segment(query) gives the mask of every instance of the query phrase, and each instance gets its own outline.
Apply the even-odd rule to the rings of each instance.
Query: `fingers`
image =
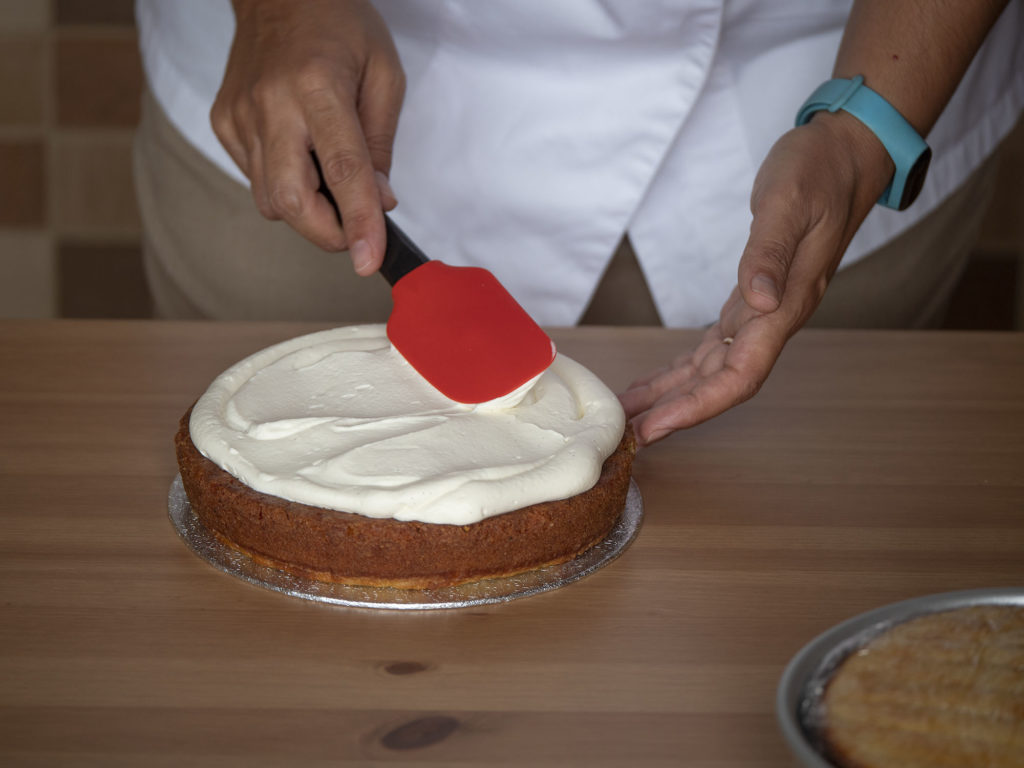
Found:
[[[394,192],[391,187],[388,177],[380,171],[376,171],[375,174],[378,191],[381,197],[381,202],[385,211],[389,211],[393,209],[397,206],[397,199]]]
[[[244,175],[249,176],[248,152],[243,141],[234,115],[227,103],[227,98],[222,89],[218,94],[211,109],[210,118],[212,128],[217,138]]]
[[[742,297],[749,306],[759,312],[766,313],[775,311],[782,303],[791,267],[799,244],[806,234],[806,227],[785,198],[773,196],[754,206],[750,235],[741,257],[738,269],[738,283]]]
[[[367,149],[358,115],[344,96],[340,101],[333,92],[325,89],[317,93],[307,95],[303,108],[312,143],[320,162],[323,177],[336,202],[355,271],[362,275],[372,274],[378,269],[383,258],[386,240],[382,203],[376,174]]]
[[[313,145],[317,150],[324,181],[331,190],[356,273],[366,275],[375,272],[383,259],[386,241],[382,212],[393,208],[398,204],[387,175],[390,169],[393,145],[405,84],[403,70],[386,62],[370,68],[361,85],[358,100],[325,88],[310,95],[305,112]],[[351,107],[353,103],[359,104],[355,113]]]
[[[360,85],[358,99],[347,98],[332,111],[328,94],[320,105],[311,100],[307,113],[313,143],[317,150],[325,183],[331,189],[350,248],[350,255],[357,274],[366,275],[375,272],[382,262],[386,245],[382,211],[393,209],[398,204],[387,175],[390,170],[393,144],[405,87],[405,78],[388,37],[386,42],[392,55],[381,57],[368,70]],[[355,114],[346,106],[354,103],[358,105]]]
[[[619,398],[629,418],[649,408],[672,387],[684,386],[687,379],[710,373],[723,361],[719,356],[731,345],[743,322],[750,318],[752,312],[743,302],[739,295],[738,289],[734,289],[723,308],[720,320],[706,330],[698,345],[679,356],[669,364],[633,380]]]
[[[693,370],[674,370],[666,373],[646,386],[647,392],[629,404],[625,401],[632,396],[629,390],[620,397],[627,411],[640,400],[652,400],[643,411],[631,417],[637,437],[642,445],[649,445],[677,430],[693,427],[716,416],[754,396],[760,388],[770,371],[771,365],[741,368],[725,360],[729,353],[724,350],[714,356],[719,359],[717,370],[705,377]],[[660,396],[654,397],[660,391]]]
[[[628,418],[632,418],[651,408],[660,399],[673,390],[679,391],[691,389],[705,370],[707,362],[715,356],[708,353],[713,347],[726,346],[718,340],[710,340],[709,336],[717,335],[717,331],[709,330],[702,342],[688,353],[678,358],[670,365],[658,369],[633,381],[619,397]]]
[[[343,250],[347,247],[346,238],[333,208],[324,196],[318,194],[319,180],[308,149],[305,126],[297,120],[285,121],[279,120],[265,125],[266,142],[263,154],[263,186],[268,210],[263,214],[272,219],[282,219],[303,236],[325,250],[335,252]]]
[[[763,379],[752,381],[736,370],[725,367],[712,378],[688,391],[671,390],[673,394],[657,402],[643,414],[633,419],[634,428],[642,445],[649,445],[662,439],[676,430],[690,428],[724,412],[753,396]]]
[[[735,338],[723,335],[721,323],[713,326],[694,350],[678,359],[673,364],[634,384],[619,396],[641,444],[648,445],[661,439],[674,431],[695,426],[753,397],[767,378],[787,339],[786,324],[770,314],[751,318],[742,325]]]
[[[391,56],[378,56],[373,61],[360,85],[358,96],[358,114],[371,164],[375,170],[387,177],[390,172],[394,140],[405,90],[405,79],[403,70],[397,64],[397,55],[389,38],[385,41],[390,47]]]
[[[248,176],[250,180],[251,193],[257,208],[264,217],[274,220],[278,218],[272,208],[265,183],[264,164],[262,144],[258,136],[252,136],[247,147],[247,158]]]

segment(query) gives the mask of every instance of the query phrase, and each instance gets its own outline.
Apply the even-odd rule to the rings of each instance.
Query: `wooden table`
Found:
[[[640,453],[634,470],[646,511],[640,537],[619,561],[565,589],[506,604],[457,611],[379,612],[318,605],[254,587],[215,570],[186,549],[167,519],[167,492],[176,471],[171,442],[178,417],[217,373],[250,351],[312,329],[309,325],[10,321],[0,324],[0,764],[320,766],[412,761],[430,765],[582,766],[791,766],[774,718],[773,699],[779,675],[792,655],[819,632],[852,615],[900,599],[951,590],[1024,584],[1024,335],[805,331],[791,342],[767,385],[752,402]],[[561,348],[619,387],[697,338],[693,331],[578,329],[554,333]]]

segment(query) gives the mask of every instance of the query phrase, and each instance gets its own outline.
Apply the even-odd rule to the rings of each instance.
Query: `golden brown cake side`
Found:
[[[196,516],[225,543],[250,555],[259,562],[319,580],[362,585],[413,588],[433,588],[517,573],[570,559],[606,538],[624,508],[636,443],[629,425],[614,453],[604,462],[599,480],[590,490],[568,499],[537,504],[464,526],[379,519],[292,502],[252,490],[198,452],[188,432],[191,410],[183,416],[174,441],[184,488]]]
[[[1024,606],[986,605],[928,614],[894,626],[845,660],[830,680],[824,695],[824,742],[829,759],[842,768],[930,768],[982,766],[989,768],[1024,768]]]

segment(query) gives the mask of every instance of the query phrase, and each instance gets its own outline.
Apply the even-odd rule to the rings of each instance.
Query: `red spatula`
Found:
[[[386,214],[387,246],[380,272],[392,287],[393,308],[387,324],[387,335],[396,349],[430,384],[452,400],[464,403],[481,403],[507,395],[546,370],[555,356],[555,344],[489,271],[474,267],[453,267],[427,257]],[[338,209],[328,188],[321,182],[320,192]]]
[[[475,267],[454,267],[428,258],[386,214],[387,250],[380,272],[392,286],[393,308],[387,324],[388,337],[399,352],[434,387],[453,400],[465,403],[479,403],[507,395],[547,369],[555,355],[555,344],[488,270]]]

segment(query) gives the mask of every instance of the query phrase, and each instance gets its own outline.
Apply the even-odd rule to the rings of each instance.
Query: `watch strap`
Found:
[[[882,143],[895,165],[894,177],[878,202],[888,207],[901,210],[909,205],[920,190],[932,151],[923,139],[904,117],[883,97],[865,85],[863,76],[859,75],[851,79],[832,79],[819,86],[801,107],[796,118],[796,126],[806,124],[816,112],[825,110],[833,113],[841,109],[851,114],[868,127]]]

